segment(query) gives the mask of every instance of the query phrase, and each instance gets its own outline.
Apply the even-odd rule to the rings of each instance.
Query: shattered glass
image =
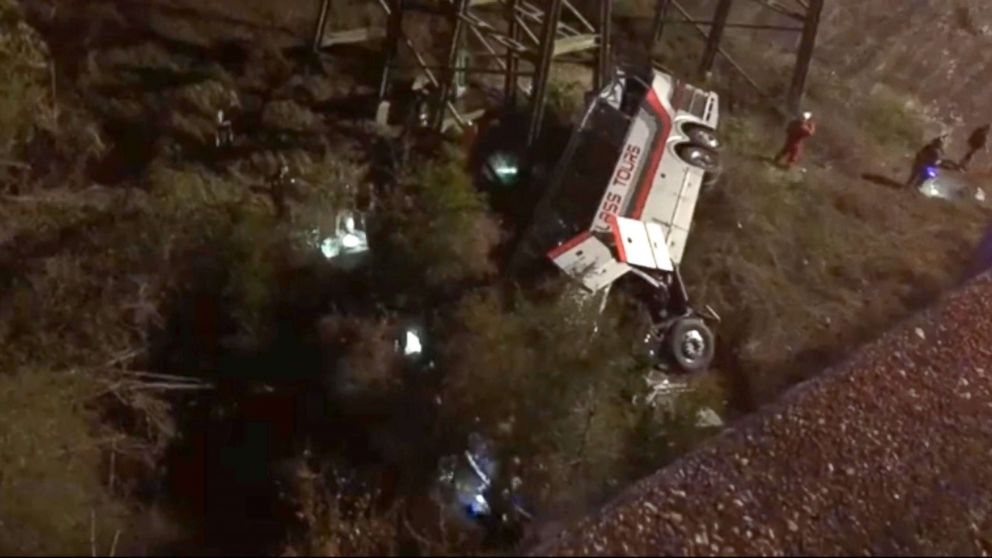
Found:
[[[343,211],[336,216],[333,233],[320,239],[321,234],[315,230],[315,234],[319,239],[318,246],[323,256],[328,260],[333,260],[345,256],[364,254],[370,250],[364,224],[364,216],[350,211]]]
[[[487,160],[484,172],[485,178],[490,181],[505,187],[510,187],[516,184],[519,177],[520,171],[519,162],[515,156],[506,152],[496,152]]]
[[[498,469],[491,442],[476,432],[469,436],[466,450],[460,455],[449,456],[440,460],[437,480],[442,490],[442,498],[457,506],[471,519],[489,515],[493,512],[487,495]]]

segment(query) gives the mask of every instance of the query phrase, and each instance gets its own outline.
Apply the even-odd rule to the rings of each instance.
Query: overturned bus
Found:
[[[701,188],[716,181],[721,169],[719,157],[720,143],[716,132],[719,118],[719,99],[716,93],[701,90],[657,70],[640,71],[620,70],[610,84],[592,100],[568,145],[514,255],[514,266],[546,257],[590,294],[605,299],[611,288],[621,280],[634,288],[650,313],[652,328],[646,339],[653,354],[688,372],[706,369],[714,357],[714,336],[707,322],[718,318],[711,312],[701,313],[693,309],[679,271]]]

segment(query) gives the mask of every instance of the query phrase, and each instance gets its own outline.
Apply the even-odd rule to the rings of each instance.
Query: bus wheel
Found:
[[[685,132],[691,143],[698,146],[714,151],[719,151],[722,147],[720,140],[715,131],[709,128],[701,126],[686,126]]]
[[[701,318],[684,318],[675,322],[669,331],[667,338],[668,348],[679,367],[686,372],[695,372],[702,371],[708,368],[712,362],[715,354],[715,337],[712,331]]]
[[[691,144],[677,147],[677,154],[688,164],[694,166],[712,174],[719,174],[721,170],[720,158],[716,152],[701,146]]]

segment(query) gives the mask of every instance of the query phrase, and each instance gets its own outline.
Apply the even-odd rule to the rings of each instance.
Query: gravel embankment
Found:
[[[726,554],[988,554],[992,547],[992,275],[987,274],[860,351],[847,363],[795,388],[778,403],[745,420],[707,446],[628,489],[617,501],[533,550],[535,554],[575,555],[580,554],[697,555]]]

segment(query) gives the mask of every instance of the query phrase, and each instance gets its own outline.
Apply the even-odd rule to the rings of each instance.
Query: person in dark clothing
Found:
[[[992,124],[987,124],[974,130],[968,140],[968,151],[960,163],[961,169],[966,169],[975,155],[986,148],[989,134]]]
[[[963,283],[968,281],[992,269],[992,224],[987,228],[979,244],[976,249],[972,259],[971,264],[967,269],[962,278]]]
[[[278,220],[283,221],[289,217],[289,209],[288,198],[296,195],[297,179],[292,176],[289,167],[286,163],[282,163],[277,171],[267,179],[265,187],[258,186],[254,186],[250,189],[255,193],[268,196],[272,203]]]
[[[943,158],[944,139],[942,135],[927,144],[916,154],[910,176],[906,185],[915,188],[919,188],[927,179],[926,172],[928,168],[938,166]]]
[[[786,169],[797,162],[801,155],[803,142],[808,138],[814,135],[816,130],[816,125],[812,118],[812,113],[806,112],[800,117],[790,122],[786,131],[786,143],[774,159],[775,163],[781,165],[784,159]]]

